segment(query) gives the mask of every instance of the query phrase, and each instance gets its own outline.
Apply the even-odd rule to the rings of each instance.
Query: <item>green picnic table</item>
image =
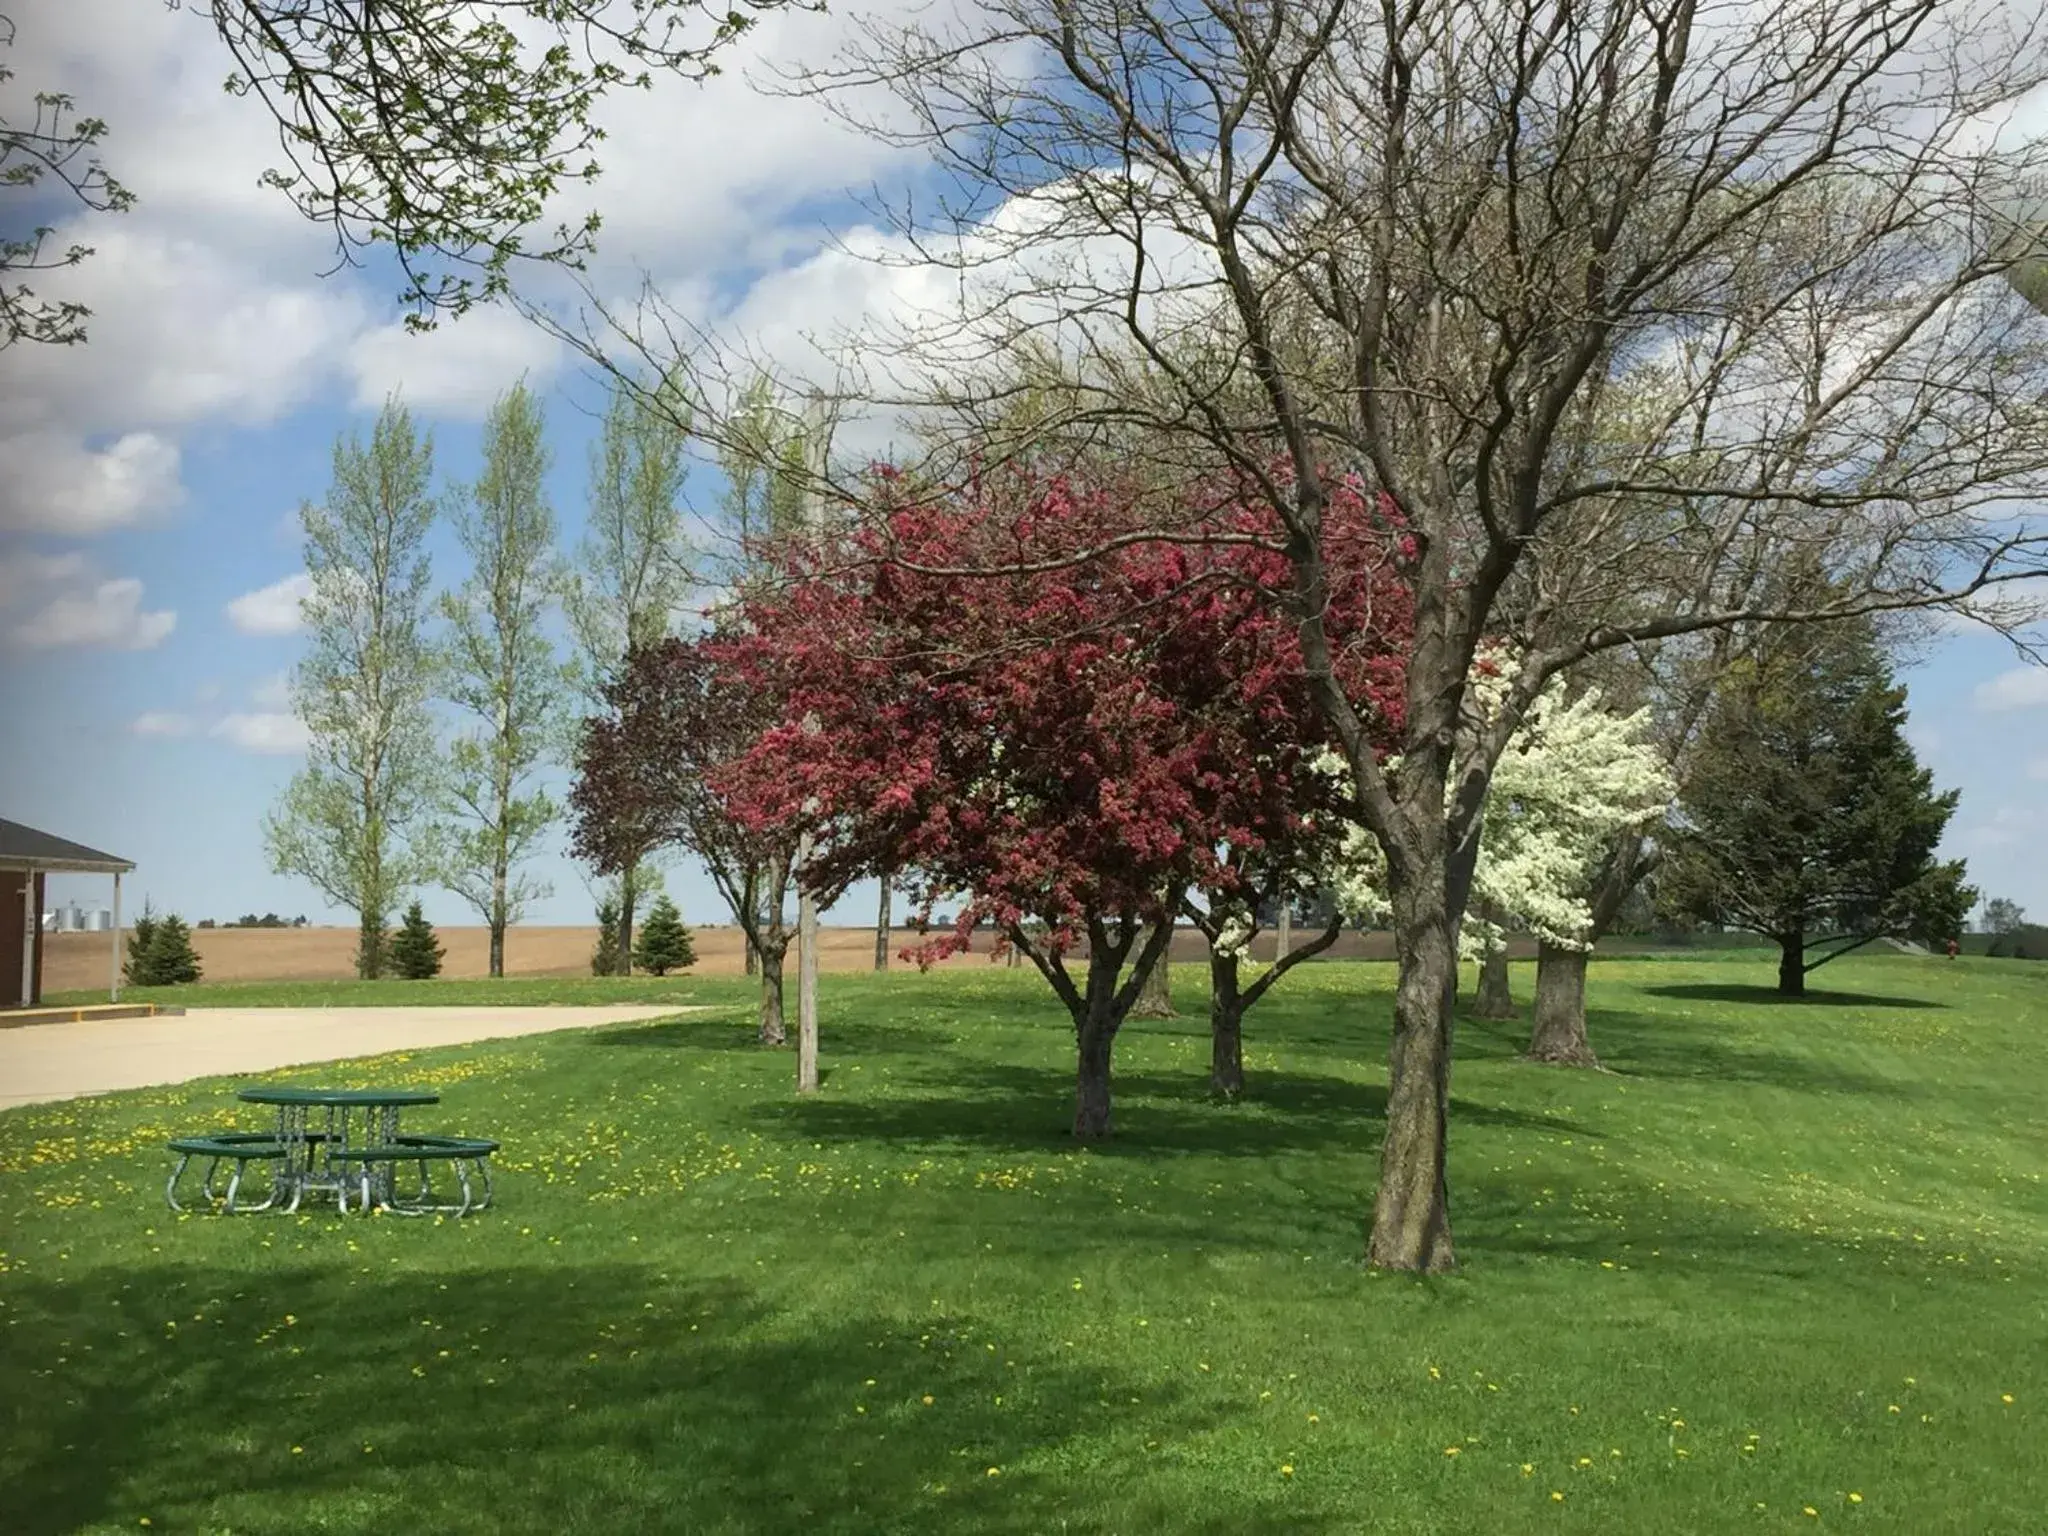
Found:
[[[172,1209],[182,1210],[175,1196],[179,1179],[193,1158],[208,1159],[202,1186],[211,1201],[215,1174],[225,1162],[234,1165],[223,1202],[228,1212],[264,1210],[280,1204],[294,1213],[308,1194],[333,1193],[342,1212],[348,1213],[352,1191],[359,1196],[359,1210],[376,1208],[400,1214],[465,1214],[488,1207],[493,1194],[487,1158],[499,1148],[496,1140],[401,1132],[399,1122],[402,1109],[439,1103],[440,1096],[431,1090],[403,1088],[331,1088],[256,1084],[237,1091],[239,1100],[277,1108],[278,1118],[275,1132],[217,1134],[173,1139],[169,1149],[178,1156],[165,1195]],[[259,1205],[238,1205],[240,1182],[252,1161],[271,1167],[270,1193]],[[429,1171],[434,1164],[448,1164],[461,1187],[457,1203],[436,1200]],[[418,1173],[418,1191],[401,1196],[396,1173],[402,1163]],[[471,1185],[472,1169],[481,1183],[480,1199]]]

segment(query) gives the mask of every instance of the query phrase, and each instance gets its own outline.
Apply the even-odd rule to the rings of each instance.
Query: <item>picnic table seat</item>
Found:
[[[280,1191],[275,1178],[263,1202],[253,1206],[238,1206],[239,1189],[249,1162],[275,1164],[287,1156],[285,1145],[271,1132],[222,1132],[171,1139],[167,1148],[178,1156],[166,1186],[166,1202],[174,1212],[185,1212],[176,1195],[178,1182],[194,1158],[208,1159],[201,1186],[209,1204],[222,1200],[227,1213],[265,1210],[277,1201]],[[223,1161],[235,1164],[223,1197],[213,1190],[213,1179]]]
[[[401,1198],[393,1185],[391,1198],[381,1207],[405,1215],[442,1214],[464,1215],[488,1208],[493,1192],[487,1157],[498,1150],[500,1144],[492,1139],[430,1134],[401,1134],[385,1144],[335,1149],[330,1155],[335,1163],[343,1166],[342,1205],[346,1211],[347,1187],[346,1165],[356,1165],[361,1208],[367,1212],[372,1202],[371,1169],[378,1164],[397,1165],[405,1162],[415,1166],[420,1177],[417,1194]],[[451,1166],[461,1190],[460,1203],[437,1202],[431,1189],[430,1166],[440,1161]],[[473,1168],[482,1186],[481,1197],[476,1199],[469,1177]]]

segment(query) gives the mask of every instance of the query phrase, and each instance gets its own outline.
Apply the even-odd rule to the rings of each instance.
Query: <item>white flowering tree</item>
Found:
[[[1500,758],[1488,792],[1468,914],[1459,934],[1462,951],[1482,963],[1481,1012],[1506,1013],[1505,926],[1513,922],[1535,933],[1543,945],[1576,957],[1576,982],[1582,996],[1585,959],[1597,930],[1594,892],[1620,832],[1647,828],[1662,817],[1676,795],[1670,769],[1652,734],[1651,712],[1646,708],[1621,716],[1610,711],[1596,688],[1571,697],[1555,682],[1529,707]],[[1385,864],[1376,840],[1355,827],[1342,839],[1325,880],[1345,912],[1371,920],[1387,913]],[[1595,1059],[1585,1039],[1583,1008],[1545,1011],[1540,1004],[1531,1057],[1591,1064]],[[1474,708],[1493,712],[1504,706],[1511,669],[1489,656],[1476,671],[1468,693]],[[1546,1038],[1545,1020],[1554,1016],[1564,1027]],[[1326,764],[1333,773],[1343,771],[1333,755]]]
[[[1488,795],[1470,913],[1461,931],[1461,947],[1482,962],[1481,1012],[1503,1017],[1514,1012],[1506,988],[1504,924],[1510,920],[1535,933],[1540,943],[1576,958],[1575,973],[1582,992],[1585,957],[1597,932],[1594,891],[1619,833],[1640,831],[1661,819],[1676,793],[1664,754],[1655,740],[1649,708],[1621,716],[1610,711],[1596,688],[1568,698],[1555,683],[1533,703],[1503,754]],[[1539,1009],[1538,1033],[1531,1041],[1532,1057],[1590,1063],[1594,1058],[1585,1040],[1583,1010]],[[1563,1039],[1546,1039],[1551,1023],[1563,1023]],[[1474,690],[1486,704],[1490,690],[1483,681]]]

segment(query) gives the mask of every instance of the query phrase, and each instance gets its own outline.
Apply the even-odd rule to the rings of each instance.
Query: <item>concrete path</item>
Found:
[[[704,1009],[639,1005],[603,1007],[428,1007],[260,1009],[196,1009],[182,1016],[33,1026],[0,1031],[0,1107],[364,1056],[670,1016]]]

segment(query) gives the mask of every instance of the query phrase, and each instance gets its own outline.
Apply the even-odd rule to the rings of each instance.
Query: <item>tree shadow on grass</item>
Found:
[[[1007,1364],[979,1343],[993,1332],[974,1319],[837,1314],[826,1327],[787,1315],[733,1281],[675,1282],[646,1268],[618,1265],[425,1269],[374,1275],[304,1264],[261,1270],[161,1265],[9,1286],[9,1367],[0,1398],[0,1529],[31,1536],[95,1525],[181,1529],[486,1532],[852,1533],[947,1528],[1036,1536],[1048,1530],[1173,1529],[1223,1533],[1251,1527],[1250,1509],[1151,1509],[1142,1493],[1118,1499],[1057,1463],[1111,1457],[1120,1409],[1134,1391],[1114,1366],[1065,1354]],[[1146,1382],[1144,1434],[1179,1437],[1214,1428],[1214,1415]]]
[[[1386,1088],[1378,1084],[1316,1074],[1255,1074],[1246,1098],[1230,1105],[1211,1100],[1194,1077],[1137,1070],[1113,1075],[1115,1136],[1088,1146],[1106,1155],[1141,1158],[1163,1153],[1254,1159],[1287,1152],[1361,1152],[1377,1146],[1384,1125]],[[788,1100],[756,1104],[748,1113],[755,1121],[807,1139],[1011,1152],[1071,1151],[1072,1078],[1065,1073],[1019,1065],[985,1063],[947,1074],[942,1092],[858,1100]],[[1451,1113],[1457,1123],[1590,1136],[1602,1134],[1570,1119],[1453,1099]]]
[[[1747,1006],[1897,1008],[1925,1010],[1948,1009],[1949,1004],[1917,997],[1810,990],[1802,996],[1785,996],[1772,986],[1717,983],[1674,983],[1648,986],[1641,989],[1645,995],[1688,1001],[1726,1003]]]
[[[1605,1071],[1620,1076],[1783,1088],[1803,1092],[1898,1098],[1918,1091],[1912,1082],[1846,1068],[1830,1056],[1758,1047],[1688,1021],[1613,1009],[1588,1009],[1588,1038]]]

